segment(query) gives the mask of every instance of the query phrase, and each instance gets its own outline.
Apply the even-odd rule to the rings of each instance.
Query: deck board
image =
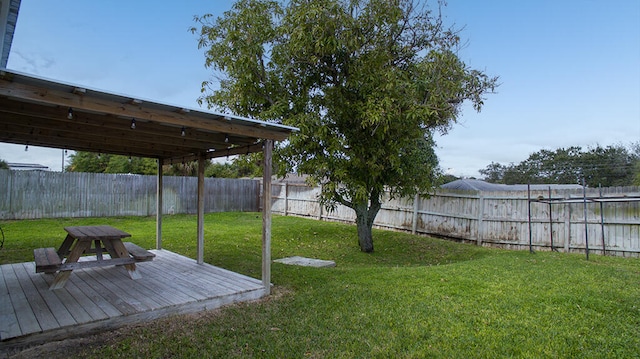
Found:
[[[34,312],[31,308],[29,303],[14,271],[14,266],[2,266],[9,297],[15,311],[21,333],[24,334],[39,332],[40,328]]]
[[[52,291],[48,289],[54,278],[50,274],[36,273],[34,262],[0,265],[0,351],[14,347],[34,344],[97,332],[170,315],[189,313],[215,308],[230,303],[258,299],[266,293],[262,281],[207,264],[198,265],[195,260],[164,250],[151,250],[156,256],[153,261],[137,263],[137,269],[143,278],[135,280],[131,279],[123,267],[99,267],[74,270],[65,287]]]
[[[0,338],[5,337],[14,337],[20,335],[21,332],[16,313],[12,304],[11,296],[4,296],[0,302],[0,323],[3,323],[0,327]],[[6,283],[4,273],[11,265],[4,265],[0,267],[0,293],[10,293]]]
[[[23,279],[19,278],[21,280],[31,280],[34,286],[53,315],[57,322],[55,326],[62,326],[73,325],[77,323],[76,319],[69,313],[62,300],[55,292],[48,290],[46,281],[40,276],[29,276],[27,272],[36,270],[34,266],[28,266],[29,263],[23,263],[23,267],[27,278]]]

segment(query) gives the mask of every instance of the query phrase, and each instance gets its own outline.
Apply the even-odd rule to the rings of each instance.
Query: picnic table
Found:
[[[34,250],[34,255],[36,266],[36,272],[55,274],[55,277],[49,289],[56,289],[63,288],[74,269],[118,265],[124,266],[133,280],[141,277],[136,268],[136,262],[152,260],[156,255],[130,242],[122,242],[123,238],[132,237],[129,233],[107,225],[97,226],[72,226],[63,228],[68,234],[57,251],[53,248],[39,248]],[[87,255],[95,255],[95,259],[79,261],[81,257]],[[108,253],[108,258],[104,255]]]

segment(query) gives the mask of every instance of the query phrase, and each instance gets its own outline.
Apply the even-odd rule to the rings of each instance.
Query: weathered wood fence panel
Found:
[[[604,243],[605,250],[614,254],[640,257],[640,201],[598,203],[589,201],[586,205],[586,222],[582,190],[560,190],[551,192],[552,203],[529,202],[526,191],[502,192],[464,192],[439,190],[431,198],[387,199],[374,222],[377,227],[454,238],[486,245],[518,249],[528,249],[530,232],[532,248],[541,249],[554,249],[569,252],[584,252],[588,243],[590,251],[602,253]],[[155,216],[156,177],[134,175],[14,171],[0,170],[0,219],[25,219],[71,217],[122,216]],[[353,223],[356,214],[347,207],[339,206],[333,211],[328,211],[319,204],[317,199],[321,189],[297,184],[274,183],[272,189],[273,212],[277,213]],[[205,211],[259,211],[260,181],[207,178],[205,184]],[[181,213],[194,214],[197,209],[197,179],[192,177],[178,177],[166,176],[164,180],[163,212],[168,214]],[[587,197],[619,197],[640,198],[640,187],[620,188],[587,189]],[[531,199],[549,199],[549,191],[531,191]],[[529,231],[529,207],[531,211],[531,231]]]
[[[375,226],[379,227],[428,235],[434,235],[475,242],[484,245],[516,249],[528,249],[531,232],[531,246],[536,250],[559,250],[567,252],[584,252],[588,241],[590,251],[602,254],[603,244],[607,252],[619,255],[640,257],[640,201],[596,203],[587,202],[587,223],[585,227],[585,215],[582,190],[561,190],[547,191],[531,191],[531,198],[543,200],[553,199],[552,203],[530,202],[526,191],[490,192],[468,192],[448,190],[438,190],[431,198],[386,199],[376,219]],[[355,219],[355,211],[340,205],[331,213],[320,207],[317,199],[320,189],[297,184],[273,183],[273,211],[277,213],[353,223]],[[640,187],[587,189],[587,197],[640,197]],[[531,231],[529,229],[529,209],[531,213]],[[565,203],[560,200],[569,200],[573,203]]]
[[[150,216],[155,214],[157,180],[155,176],[126,175],[120,174],[67,173],[32,171],[14,171],[0,170],[0,219],[26,219],[72,217],[127,216]],[[205,183],[205,212],[238,211],[259,211],[259,181],[249,180],[206,178]],[[197,178],[166,176],[164,180],[163,212],[168,214],[181,213],[197,213]]]

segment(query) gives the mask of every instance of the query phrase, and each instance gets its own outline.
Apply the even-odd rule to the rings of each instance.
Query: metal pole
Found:
[[[528,202],[528,218],[529,238],[529,247],[530,253],[533,253],[532,244],[532,234],[531,213],[531,199],[530,188],[530,184],[527,184]]]
[[[583,190],[583,199],[584,221],[585,238],[586,252],[586,259],[589,260],[589,253],[588,236],[588,232],[587,213],[587,209],[586,188],[585,179],[583,176],[582,180]]]
[[[548,205],[549,217],[550,231],[551,251],[555,251],[554,245],[553,230],[552,206],[551,199],[551,188],[549,185],[548,190],[548,194],[549,200]]]
[[[604,228],[604,220],[603,203],[604,202],[600,201],[601,225],[601,233],[602,247],[603,255],[606,255],[605,233]],[[602,188],[600,183],[599,188],[599,197],[602,198]]]

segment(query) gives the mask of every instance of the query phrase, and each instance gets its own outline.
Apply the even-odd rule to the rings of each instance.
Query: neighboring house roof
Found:
[[[33,170],[48,171],[49,167],[42,165],[38,164],[20,163],[7,163],[8,166],[10,170]]]
[[[6,68],[15,29],[18,17],[18,13],[21,1],[22,0],[0,0],[0,68]]]
[[[527,190],[528,186],[527,184],[522,184],[510,185],[489,183],[482,180],[472,179],[459,179],[440,186],[441,188],[446,189],[473,191],[497,192],[502,191],[523,191]],[[546,190],[550,187],[555,190],[572,189],[578,189],[583,188],[579,185],[575,184],[532,184],[530,186],[531,190]]]
[[[284,178],[274,177],[273,179],[273,183],[279,183],[300,184],[306,184],[306,181],[309,176],[305,174],[304,174],[287,173],[285,177]]]

